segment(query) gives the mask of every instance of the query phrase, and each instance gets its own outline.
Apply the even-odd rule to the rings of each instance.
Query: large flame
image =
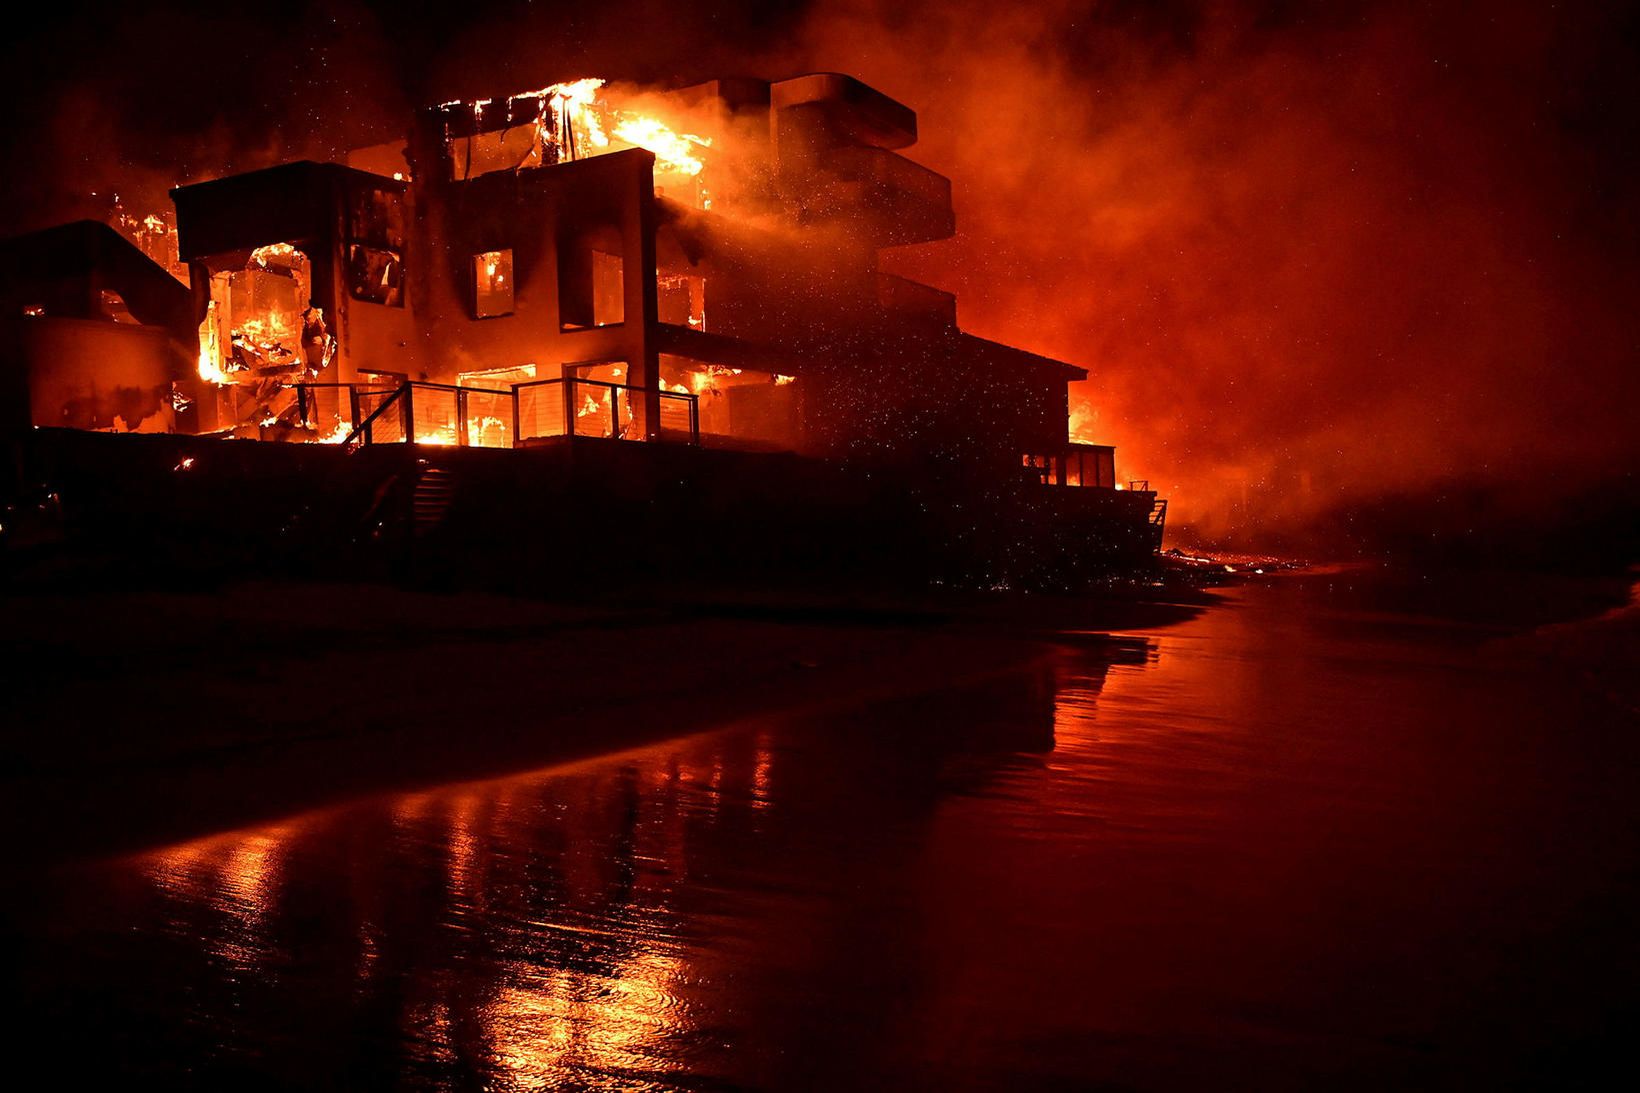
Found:
[[[214,300],[208,304],[207,313],[199,328],[199,342],[198,373],[203,380],[219,386],[231,383],[232,379],[223,367],[218,320],[218,304]]]
[[[613,135],[619,140],[648,150],[655,154],[659,163],[666,169],[690,176],[698,175],[706,165],[697,153],[699,148],[710,147],[710,140],[693,134],[675,132],[658,119],[621,111],[611,111],[619,119],[613,129]]]
[[[538,147],[554,146],[561,160],[580,159],[627,147],[642,147],[656,155],[661,172],[697,176],[706,166],[700,150],[711,147],[711,139],[690,133],[680,133],[660,119],[649,114],[618,107],[604,93],[605,81],[598,78],[583,78],[509,96],[508,107],[527,99],[539,103],[536,124]],[[484,99],[465,103],[445,103],[445,108],[465,104],[478,123],[491,100]]]

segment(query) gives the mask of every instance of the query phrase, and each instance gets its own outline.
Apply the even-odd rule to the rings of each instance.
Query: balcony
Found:
[[[950,180],[892,151],[870,146],[841,146],[783,167],[783,185],[789,198],[805,217],[814,219],[847,218],[854,220],[880,246],[928,242],[948,238],[956,231]]]

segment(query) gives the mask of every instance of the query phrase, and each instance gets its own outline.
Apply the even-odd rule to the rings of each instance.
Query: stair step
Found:
[[[414,489],[411,501],[413,521],[418,535],[429,531],[446,517],[454,497],[454,484],[450,472],[442,468],[430,467],[423,472]]]

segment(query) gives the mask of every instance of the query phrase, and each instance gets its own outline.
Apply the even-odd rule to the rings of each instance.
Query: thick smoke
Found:
[[[1090,367],[1093,377],[1072,395],[1083,431],[1117,446],[1120,470],[1173,496],[1176,514],[1209,535],[1274,533],[1410,496],[1482,492],[1487,508],[1542,510],[1596,480],[1630,472],[1638,450],[1633,188],[1635,28],[1597,10],[1487,8],[1443,15],[1416,8],[1354,7],[1320,21],[1259,9],[1037,3],[1027,8],[975,3],[863,4],[843,0],[813,12],[794,63],[849,71],[919,109],[923,137],[912,154],[954,179],[960,231],[956,241],[896,260],[902,271],[956,291],[965,327]]]

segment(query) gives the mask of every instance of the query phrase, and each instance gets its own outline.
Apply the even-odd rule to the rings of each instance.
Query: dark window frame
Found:
[[[473,254],[468,263],[469,304],[471,317],[475,321],[505,318],[517,314],[516,252],[512,246],[495,248]],[[505,255],[507,309],[500,311],[481,312],[481,294],[479,284],[479,264],[492,254]]]

